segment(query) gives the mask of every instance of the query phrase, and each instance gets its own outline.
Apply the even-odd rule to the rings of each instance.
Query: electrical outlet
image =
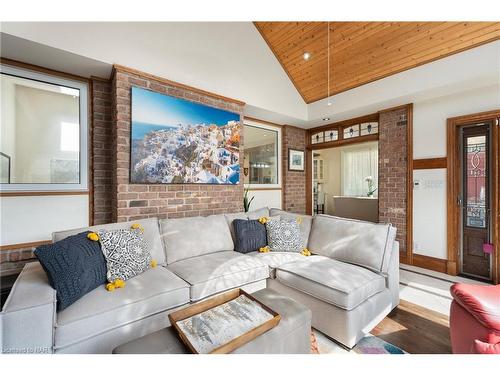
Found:
[[[415,241],[413,243],[413,250],[419,250],[419,243]]]

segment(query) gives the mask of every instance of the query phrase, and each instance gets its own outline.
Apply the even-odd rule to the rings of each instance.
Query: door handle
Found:
[[[463,206],[463,202],[462,197],[458,196],[457,199],[457,204],[460,208],[461,207]]]

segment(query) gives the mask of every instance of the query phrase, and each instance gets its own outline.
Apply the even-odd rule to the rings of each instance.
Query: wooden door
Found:
[[[460,204],[462,211],[461,217],[462,227],[461,273],[465,275],[487,279],[491,279],[491,256],[486,245],[491,241],[491,220],[490,199],[491,195],[490,186],[490,171],[491,167],[490,156],[490,133],[491,123],[481,123],[464,126],[461,132],[461,156],[462,160],[461,167],[461,191]]]

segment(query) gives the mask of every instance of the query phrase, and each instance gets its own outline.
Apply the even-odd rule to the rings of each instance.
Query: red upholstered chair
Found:
[[[482,354],[500,354],[500,285],[492,286],[474,285],[457,283],[452,286],[450,290],[453,297],[450,313],[450,331],[452,350],[454,354],[467,354],[471,353]]]

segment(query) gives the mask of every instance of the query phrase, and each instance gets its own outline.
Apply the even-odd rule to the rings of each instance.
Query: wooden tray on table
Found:
[[[241,289],[235,289],[169,314],[169,320],[183,342],[193,353],[202,354],[218,354],[229,353],[278,325],[280,320],[280,315]]]

